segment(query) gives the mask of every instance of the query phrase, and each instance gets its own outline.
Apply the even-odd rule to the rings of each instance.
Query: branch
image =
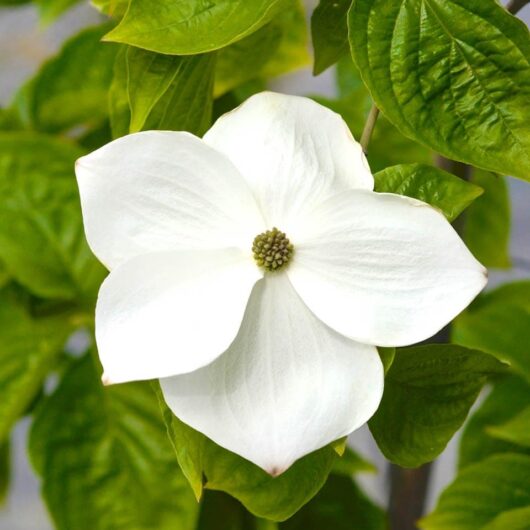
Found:
[[[362,133],[360,143],[365,154],[367,153],[368,146],[379,114],[379,110],[374,103],[372,106]]]
[[[517,13],[530,2],[530,0],[510,0],[506,6],[507,11],[514,15]]]

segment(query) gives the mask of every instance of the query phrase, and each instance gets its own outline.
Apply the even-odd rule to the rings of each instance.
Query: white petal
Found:
[[[305,237],[295,243],[295,256],[287,272],[295,288],[308,306],[317,316],[338,332],[358,341],[383,346],[401,346],[421,341],[433,335],[460,313],[485,286],[487,279],[486,270],[472,255],[454,230],[441,213],[423,202],[397,195],[376,193],[357,190],[333,198],[314,211],[312,217],[306,220]]]
[[[239,250],[229,250],[160,252],[136,257],[112,271],[101,287],[96,310],[96,340],[107,383],[151,379],[189,372],[209,363],[226,350],[238,332],[253,284],[261,277],[258,267]]]
[[[272,274],[257,283],[252,293],[239,334],[227,352],[209,366],[189,374],[161,380],[162,391],[168,405],[177,417],[227,449],[253,462],[274,476],[282,473],[297,459],[355,430],[370,418],[379,404],[383,389],[383,369],[376,349],[347,339],[327,327],[310,312],[294,290],[285,274]]]
[[[76,170],[80,191],[84,222],[88,241],[96,256],[111,269],[133,256],[155,251],[219,248],[237,246],[250,249],[252,238],[263,230],[263,220],[248,185],[228,159],[189,133],[180,132],[149,131],[123,137],[78,160]]]
[[[204,136],[204,141],[226,154],[247,180],[254,191],[269,227],[275,226],[290,233],[301,209],[308,208],[343,190],[355,188],[373,189],[373,179],[360,145],[353,138],[343,119],[337,114],[308,98],[265,92],[253,96],[235,110],[221,117]]]

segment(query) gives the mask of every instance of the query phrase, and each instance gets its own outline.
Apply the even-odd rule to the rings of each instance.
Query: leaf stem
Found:
[[[374,103],[371,108],[366,122],[362,133],[360,143],[362,147],[364,153],[367,154],[368,147],[379,113],[379,109]]]
[[[510,0],[506,6],[507,11],[514,15],[517,13],[530,2],[530,0]]]

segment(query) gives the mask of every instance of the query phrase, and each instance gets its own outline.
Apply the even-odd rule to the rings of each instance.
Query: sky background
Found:
[[[67,13],[54,24],[44,27],[39,22],[36,10],[31,6],[12,8],[0,8],[0,106],[8,105],[16,89],[37,70],[40,63],[56,51],[62,41],[86,25],[94,24],[101,20],[97,12],[89,6],[83,4]],[[23,419],[15,429],[13,435],[13,473],[10,492],[5,504],[0,507],[0,530],[52,530],[46,510],[40,498],[38,481],[32,471],[26,456],[28,421]],[[509,271],[491,271],[488,289],[513,279],[530,278],[530,184],[514,179],[509,179],[512,207],[512,227],[511,250],[515,263],[524,264]],[[388,481],[385,461],[372,441],[368,429],[364,428],[350,436],[350,444],[379,466],[380,471],[377,476],[362,476],[361,481],[371,496],[381,504],[386,504]],[[329,96],[335,96],[334,74],[330,69],[315,79],[308,68],[275,80],[270,87],[280,92],[299,94],[319,94]],[[451,481],[455,469],[457,440],[456,436],[435,464],[427,503],[432,507],[441,489]],[[518,15],[529,24],[530,20],[530,6],[526,6]],[[307,0],[307,5],[311,11],[317,1]]]

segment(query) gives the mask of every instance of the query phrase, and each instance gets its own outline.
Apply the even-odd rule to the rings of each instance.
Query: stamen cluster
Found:
[[[293,252],[293,247],[286,235],[275,227],[255,237],[252,248],[254,258],[259,266],[264,268],[269,271],[276,271],[284,267],[288,263],[292,256]]]

